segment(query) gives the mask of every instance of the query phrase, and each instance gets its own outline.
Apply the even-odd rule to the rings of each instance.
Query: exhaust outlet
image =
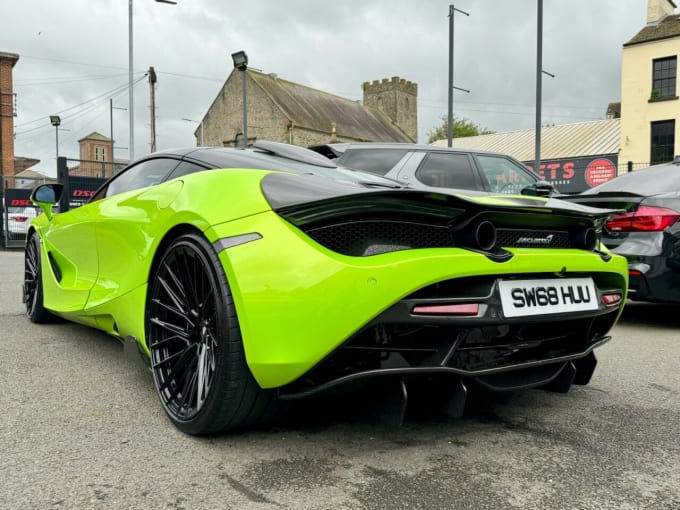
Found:
[[[497,238],[496,228],[490,221],[483,221],[464,230],[458,237],[458,242],[465,247],[476,249],[483,251],[489,251],[493,249],[496,244]]]
[[[577,232],[573,234],[571,239],[573,247],[592,251],[596,248],[598,243],[597,234],[594,228],[587,228]]]

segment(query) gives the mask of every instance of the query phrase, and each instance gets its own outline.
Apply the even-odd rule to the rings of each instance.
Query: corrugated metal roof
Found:
[[[406,134],[381,111],[363,105],[359,102],[344,98],[269,75],[248,69],[248,76],[268,94],[284,113],[295,125],[322,132],[330,132],[331,124],[335,123],[338,136],[350,137],[360,141],[413,142]]]
[[[618,153],[620,145],[620,118],[552,126],[541,127],[541,160],[601,155]],[[484,150],[505,153],[521,161],[533,161],[535,156],[535,129],[497,133],[472,137],[454,138],[453,147]],[[434,146],[447,146],[447,140],[438,140],[433,143]]]

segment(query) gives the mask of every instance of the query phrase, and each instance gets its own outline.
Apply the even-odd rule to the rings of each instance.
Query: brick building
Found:
[[[233,70],[194,133],[199,146],[202,138],[205,146],[234,146],[238,135],[243,133],[242,78],[246,75],[248,132],[249,143],[262,139],[307,146],[337,141],[364,141],[415,142],[417,138],[417,84],[395,77],[363,84],[363,103],[341,97],[282,79],[275,75],[249,69],[245,72]]]
[[[3,179],[10,178],[15,175],[14,148],[14,119],[15,111],[14,104],[13,77],[13,67],[19,59],[19,55],[12,53],[0,52],[0,173]]]
[[[112,162],[112,143],[111,139],[97,132],[93,132],[77,141],[79,144],[79,160],[69,160],[69,174],[73,176],[82,176],[104,178],[108,178],[121,169],[129,162],[126,160],[116,160],[115,166]],[[74,166],[71,166],[72,163],[78,163]]]

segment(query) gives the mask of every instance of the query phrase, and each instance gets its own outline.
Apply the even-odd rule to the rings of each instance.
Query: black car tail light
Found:
[[[649,206],[640,206],[635,212],[623,214],[609,219],[604,226],[610,232],[616,233],[621,232],[657,232],[666,230],[680,219],[680,213],[672,209]]]

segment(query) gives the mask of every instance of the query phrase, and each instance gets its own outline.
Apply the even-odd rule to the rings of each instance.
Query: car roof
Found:
[[[333,156],[338,157],[349,149],[397,149],[414,151],[441,152],[445,153],[449,152],[471,154],[498,155],[509,157],[505,154],[491,151],[464,148],[450,147],[443,147],[424,144],[396,142],[341,142],[335,143],[324,144],[308,147],[314,151],[331,157]]]

